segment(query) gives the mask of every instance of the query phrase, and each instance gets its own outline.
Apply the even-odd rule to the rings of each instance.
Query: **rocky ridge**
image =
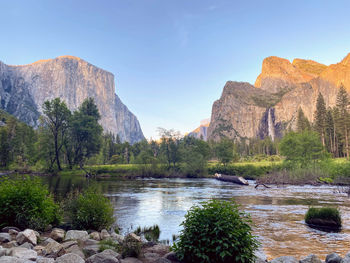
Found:
[[[137,118],[132,114],[115,93],[114,75],[87,62],[79,58],[71,56],[64,56],[53,59],[43,60],[27,65],[13,66],[0,62],[0,108],[6,111],[28,124],[35,127],[38,125],[38,120],[41,113],[44,101],[58,97],[64,100],[69,108],[74,111],[86,98],[91,97],[95,100],[101,115],[101,124],[105,130],[113,133],[119,136],[122,141],[128,141],[132,143],[142,140],[144,137]]]
[[[292,63],[289,60],[277,57],[271,57],[265,58],[262,64],[262,72],[257,78],[254,86],[248,83],[240,82],[228,81],[225,86],[220,99],[214,102],[212,109],[211,123],[208,129],[208,139],[218,140],[224,136],[234,139],[251,138],[257,137],[262,139],[269,136],[273,139],[282,136],[284,130],[288,128],[295,129],[298,109],[302,108],[307,118],[312,122],[315,113],[317,96],[320,91],[324,97],[327,107],[333,107],[336,102],[336,97],[341,83],[350,93],[350,53],[340,62],[336,64],[327,66],[311,60],[294,59]]]

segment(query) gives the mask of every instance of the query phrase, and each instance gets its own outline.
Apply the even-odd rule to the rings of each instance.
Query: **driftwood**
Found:
[[[236,176],[225,175],[219,174],[216,173],[215,176],[216,179],[222,181],[229,182],[241,185],[249,185],[249,182],[242,177]]]
[[[268,186],[263,183],[258,183],[257,185],[256,183],[255,189],[259,187],[260,185],[265,187],[266,188],[272,188]]]

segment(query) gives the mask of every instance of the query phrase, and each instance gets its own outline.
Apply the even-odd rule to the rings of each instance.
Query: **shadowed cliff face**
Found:
[[[106,71],[94,66],[79,58],[70,56],[64,56],[53,59],[39,61],[32,64],[20,66],[10,66],[0,63],[0,86],[1,108],[17,117],[21,120],[33,126],[37,126],[37,122],[41,112],[44,101],[53,99],[57,97],[63,99],[71,110],[75,110],[86,98],[91,97],[95,100],[101,115],[101,124],[105,130],[119,135],[123,141],[128,141],[132,143],[144,139],[144,137],[137,119],[115,95],[114,75]]]
[[[336,98],[341,82],[350,93],[350,54],[339,63],[328,66],[316,62],[311,60],[294,59],[292,63],[286,59],[275,57],[269,57],[263,60],[262,73],[258,76],[254,87],[248,83],[227,82],[224,88],[221,98],[213,103],[211,122],[208,132],[209,139],[218,140],[224,136],[235,139],[240,138],[251,138],[255,137],[264,138],[267,136],[274,137],[281,137],[286,128],[296,129],[297,112],[301,107],[309,121],[313,121],[316,108],[316,102],[319,91],[323,95],[327,106],[333,107],[336,102]]]

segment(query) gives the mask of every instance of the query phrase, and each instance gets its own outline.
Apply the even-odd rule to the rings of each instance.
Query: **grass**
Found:
[[[323,227],[325,227],[340,228],[342,224],[341,220],[341,216],[339,210],[336,208],[326,207],[320,208],[316,208],[313,207],[309,208],[305,216],[305,222],[308,224],[313,225],[317,225]]]
[[[99,243],[99,252],[101,252],[107,249],[111,249],[119,253],[121,252],[121,246],[116,242],[111,239],[104,239],[106,240],[101,240]]]

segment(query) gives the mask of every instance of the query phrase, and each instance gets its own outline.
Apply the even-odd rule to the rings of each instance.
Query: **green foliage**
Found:
[[[10,178],[2,178],[0,181],[0,227],[9,226],[16,226],[22,229],[25,228],[31,228],[39,230],[43,230],[49,224],[57,224],[61,221],[60,210],[59,206],[55,203],[53,199],[49,194],[47,187],[43,185],[37,178],[31,178],[27,176],[22,177]]]
[[[187,263],[193,262],[214,263],[239,263],[254,262],[255,257],[254,252],[258,246],[258,242],[252,234],[251,221],[249,216],[243,212],[239,211],[238,206],[233,202],[212,200],[202,204],[202,207],[194,206],[189,210],[185,217],[185,221],[182,224],[183,228],[178,239],[173,248],[180,259]]]
[[[326,207],[320,208],[316,208],[313,207],[309,208],[305,216],[305,222],[308,224],[312,224],[318,219],[330,221],[334,222],[337,227],[341,227],[342,224],[341,217],[339,210],[336,208]]]
[[[71,193],[70,196],[66,202],[66,208],[68,215],[69,221],[74,229],[91,230],[95,230],[99,231],[103,229],[109,228],[115,221],[114,216],[113,218],[114,210],[112,204],[109,199],[104,196],[91,186],[90,188],[81,193]]]
[[[285,135],[281,141],[279,146],[281,154],[286,157],[286,161],[289,161],[302,167],[305,167],[311,163],[316,161],[328,157],[317,133],[310,131],[306,130],[300,133],[291,132]]]
[[[221,163],[225,165],[232,161],[234,156],[233,146],[233,142],[227,138],[223,138],[215,147],[215,152],[218,159]]]
[[[142,243],[135,240],[129,235],[127,235],[124,240],[121,247],[121,251],[123,258],[128,257],[135,257],[137,258],[141,253],[141,247]]]
[[[315,117],[315,129],[319,134],[322,140],[322,144],[325,145],[326,129],[327,112],[325,102],[323,97],[320,91],[317,99]]]
[[[107,249],[111,249],[117,252],[121,252],[121,247],[119,243],[114,241],[111,239],[107,239],[99,241],[99,252],[101,252]]]
[[[265,165],[260,165],[260,166],[252,164],[245,164],[243,165],[225,165],[227,166],[218,165],[209,167],[208,170],[209,174],[214,174],[216,173],[230,175],[241,176],[247,179],[255,179],[277,168],[279,166]]]
[[[297,122],[297,131],[299,132],[308,131],[306,130],[311,130],[311,126],[309,121],[304,114],[303,110],[300,107],[298,111]]]

